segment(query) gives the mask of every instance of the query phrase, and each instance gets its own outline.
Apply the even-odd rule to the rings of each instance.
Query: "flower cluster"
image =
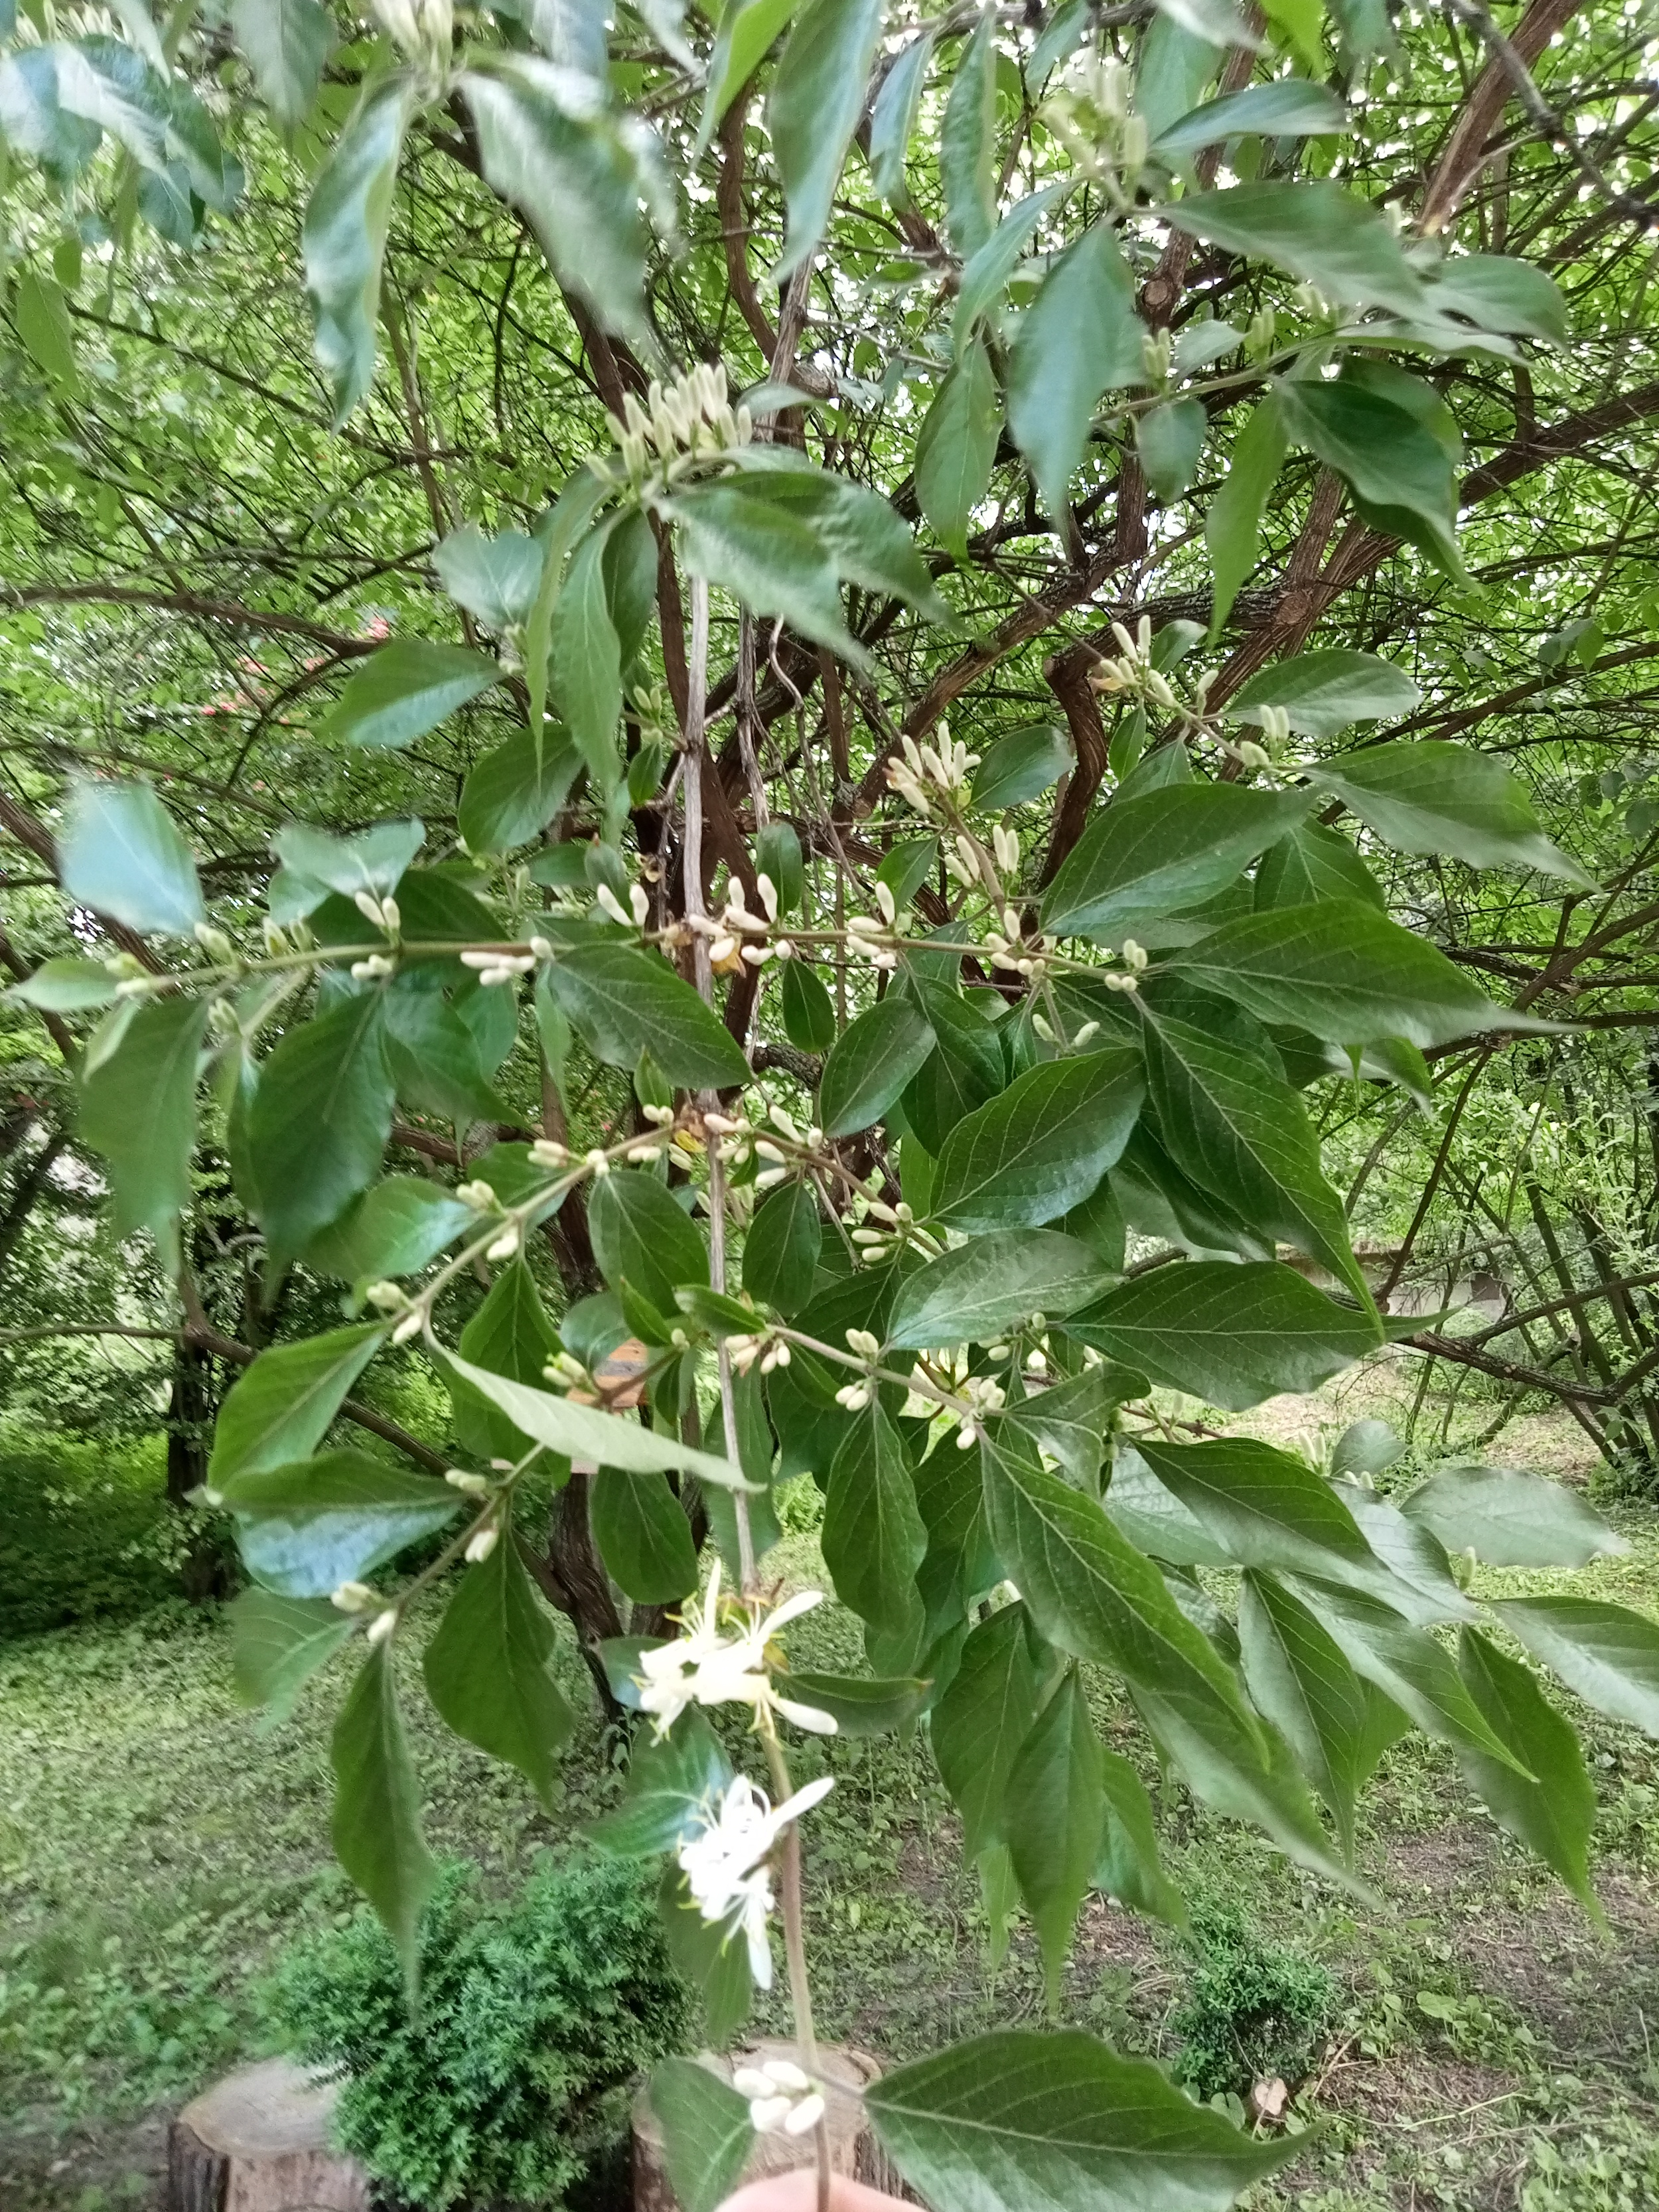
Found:
[[[1142,614],[1133,637],[1121,622],[1114,621],[1110,627],[1121,651],[1119,658],[1101,656],[1088,678],[1091,689],[1110,695],[1130,694],[1170,711],[1180,704],[1166,678],[1152,662],[1152,626],[1150,617]]]
[[[846,923],[848,951],[867,957],[875,969],[890,970],[896,968],[898,953],[880,941],[889,933],[899,932],[902,925],[896,899],[890,885],[879,881],[875,887],[875,902],[880,910],[879,918],[860,914],[849,916]]]
[[[985,1376],[969,1376],[959,1384],[959,1395],[967,1401],[971,1412],[961,1419],[956,1440],[958,1449],[967,1449],[979,1440],[985,1419],[1003,1410],[1006,1403],[1006,1391],[994,1378]]]
[[[800,2067],[787,2060],[767,2060],[757,2067],[739,2066],[733,2069],[732,2084],[737,2092],[749,2100],[750,2125],[760,2135],[781,2130],[793,2136],[809,2133],[824,2115],[825,2100]]]
[[[914,1247],[927,1258],[937,1257],[943,1248],[938,1240],[915,1224],[913,1209],[902,1200],[892,1206],[878,1198],[861,1194],[854,1203],[860,1224],[851,1231],[851,1238],[861,1262],[871,1267],[896,1258],[907,1247]],[[872,1221],[884,1225],[870,1227]]]
[[[716,1559],[702,1603],[689,1600],[682,1616],[682,1634],[675,1641],[643,1650],[640,1655],[639,1705],[653,1718],[659,1740],[666,1735],[680,1715],[693,1705],[744,1704],[753,1707],[757,1718],[775,1712],[813,1733],[835,1734],[838,1726],[833,1716],[778,1694],[769,1671],[769,1647],[781,1628],[822,1602],[822,1591],[799,1591],[768,1613],[756,1599],[726,1599],[722,1606],[720,1563]],[[729,1638],[721,1632],[723,1610],[737,1631]]]
[[[495,951],[465,951],[459,956],[462,964],[475,971],[481,988],[509,983],[535,969],[541,959],[549,957],[553,947],[544,940],[532,940],[531,951],[525,954]]]
[[[919,743],[907,733],[901,736],[901,753],[889,761],[886,770],[886,784],[925,819],[935,819],[934,809],[940,798],[960,808],[969,798],[969,775],[980,757],[949,738],[947,724],[939,722],[935,743]]]
[[[725,1927],[728,1937],[741,1933],[746,1941],[751,1972],[757,1986],[769,1990],[773,1974],[767,1927],[774,1903],[768,1859],[785,1826],[827,1796],[834,1784],[832,1777],[823,1777],[804,1786],[775,1809],[765,1794],[745,1777],[738,1776],[724,1790],[718,1802],[697,1808],[692,1832],[681,1838],[675,1854],[703,1921]]]
[[[620,453],[627,481],[638,494],[653,477],[664,489],[696,462],[714,459],[750,443],[753,425],[747,407],[732,408],[727,400],[726,374],[717,364],[702,364],[665,386],[654,380],[648,388],[645,407],[632,392],[625,398],[623,418],[606,417]],[[589,463],[615,482],[608,465],[596,459]]]
[[[786,1181],[795,1168],[789,1153],[770,1136],[757,1131],[745,1115],[732,1117],[706,1110],[702,1123],[717,1139],[719,1158],[723,1164],[736,1166],[747,1163],[751,1158],[763,1164],[755,1179],[757,1191],[766,1191]],[[799,1154],[817,1155],[823,1152],[825,1141],[823,1130],[815,1125],[802,1131],[781,1105],[770,1105],[768,1116],[771,1127]]]
[[[1060,89],[1042,104],[1041,118],[1066,149],[1079,172],[1102,185],[1121,204],[1132,194],[1135,180],[1146,161],[1149,140],[1146,119],[1131,111],[1132,77],[1122,61],[1091,52],[1078,59]]]

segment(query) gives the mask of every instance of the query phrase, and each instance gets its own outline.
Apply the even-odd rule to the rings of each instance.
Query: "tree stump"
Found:
[[[369,2212],[369,2179],[357,2162],[334,2148],[331,2132],[336,2093],[280,2057],[233,2075],[186,2106],[173,2124],[169,2136],[167,2212]]]
[[[820,2047],[817,2077],[825,2093],[832,2169],[897,2197],[909,2196],[869,2128],[858,2094],[879,2075],[880,2069],[874,2058],[843,2045]],[[648,2090],[641,2090],[633,2108],[634,2212],[682,2212],[663,2160],[661,2130],[649,2104]],[[812,2136],[793,2137],[780,2132],[758,2137],[737,2186],[815,2163]],[[735,2066],[798,2057],[793,2043],[763,2039],[730,2056],[702,2055],[699,2061],[728,2083]]]

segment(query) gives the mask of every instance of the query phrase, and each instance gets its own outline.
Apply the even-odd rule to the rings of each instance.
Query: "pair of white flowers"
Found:
[[[778,1693],[768,1668],[767,1647],[781,1629],[823,1601],[821,1590],[802,1590],[768,1613],[757,1600],[727,1601],[727,1610],[740,1620],[735,1633],[726,1637],[721,1631],[720,1563],[716,1560],[701,1606],[694,1599],[685,1606],[681,1637],[640,1654],[639,1705],[653,1718],[659,1741],[691,1705],[745,1704],[760,1714],[776,1713],[813,1734],[836,1734],[837,1724],[832,1715]]]

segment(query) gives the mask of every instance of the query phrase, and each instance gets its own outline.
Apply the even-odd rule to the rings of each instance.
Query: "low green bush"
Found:
[[[281,2041],[296,2059],[340,2076],[339,2138],[380,2183],[422,2212],[442,2212],[456,2203],[559,2207],[627,2130],[630,2088],[659,2056],[684,2046],[692,2024],[689,1996],[663,1950],[652,1883],[632,1864],[545,1859],[516,1898],[499,1905],[483,1901],[472,1869],[449,1864],[422,1923],[419,2007],[411,2011],[396,1954],[378,1920],[363,1910],[343,1927],[303,1941],[278,1968],[266,2000]]]
[[[120,1443],[39,1433],[27,1437],[9,1421],[0,1431],[0,1639],[35,1634],[91,1619],[130,1616],[179,1593],[179,1569],[192,1533],[166,1502],[165,1438]]]
[[[1186,1996],[1170,2021],[1182,2045],[1173,2068],[1179,2080],[1204,2096],[1244,2093],[1255,2079],[1280,2075],[1293,2085],[1306,2073],[1316,2040],[1330,2015],[1336,1989],[1328,1970],[1293,1949],[1268,1945],[1258,1937],[1235,1908],[1200,1903],[1192,1909],[1192,1947],[1194,1957]]]

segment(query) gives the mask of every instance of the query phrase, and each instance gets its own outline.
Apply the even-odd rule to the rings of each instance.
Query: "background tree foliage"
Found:
[[[1356,1790],[1392,1733],[1414,1722],[1455,1743],[1470,1784],[1586,1899],[1583,1765],[1532,1674],[1479,1632],[1445,1551],[1588,1557],[1605,1534],[1572,1501],[1518,1477],[1438,1477],[1407,1516],[1268,1448],[1180,1440],[1150,1388],[1240,1408],[1405,1336],[1429,1356],[1564,1401],[1630,1480],[1659,1454],[1648,940],[1659,808],[1640,738],[1651,643],[1650,44],[1637,10],[1307,8],[957,9],[906,20],[866,0],[731,0],[714,23],[672,4],[384,5],[372,20],[302,0],[88,18],[24,4],[0,60],[10,263],[4,447],[8,1154],[0,1255],[15,1387],[45,1396],[78,1334],[154,1346],[168,1404],[170,1488],[229,1507],[255,1586],[237,1602],[249,1693],[282,1703],[365,1622],[370,1640],[337,1735],[340,1852],[408,1948],[429,1877],[371,1576],[471,1513],[408,1591],[449,1595],[426,1676],[445,1718],[547,1789],[562,1726],[539,1592],[574,1620],[602,1698],[624,1698],[711,1533],[750,1582],[771,1477],[809,1468],[828,1486],[825,1561],[866,1629],[874,1677],[817,1686],[843,1726],[899,1725],[931,1698],[934,1745],[993,1895],[1018,1890],[1056,1961],[1088,1885],[1171,1913],[1138,1784],[1091,1736],[1076,1662],[1113,1666],[1194,1789],[1342,1880]],[[923,2188],[950,2169],[961,2117],[1021,2099],[1024,2045],[993,2037],[889,2079],[881,2130]],[[1659,1632],[1636,1614],[1532,1600],[1498,1618],[1582,1694],[1652,1724]],[[1102,2045],[1066,2035],[1042,2057],[1053,2136],[1134,2087]],[[661,1746],[629,1848],[663,1849],[714,1769],[696,1735]],[[1426,1315],[1476,1267],[1505,1302],[1474,1334]],[[1246,2150],[1192,2138],[1212,2193],[1249,2178]],[[1197,1586],[1197,1566],[1241,1570],[1236,1628]],[[1456,1666],[1426,1627],[1463,1623]]]

